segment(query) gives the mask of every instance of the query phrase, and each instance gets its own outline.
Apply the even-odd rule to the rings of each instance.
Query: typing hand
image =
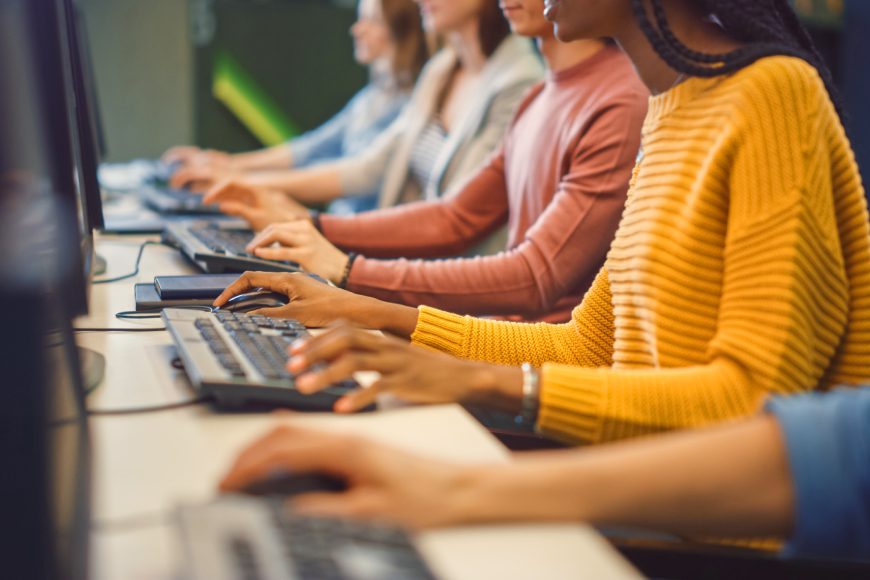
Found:
[[[238,179],[239,175],[232,171],[226,168],[221,168],[204,165],[192,165],[188,164],[183,166],[174,173],[170,179],[170,186],[174,188],[185,188],[198,193],[203,193],[218,182],[233,179]]]
[[[203,151],[200,148],[195,146],[176,146],[170,148],[162,155],[161,160],[168,164],[172,164],[177,163],[183,165],[187,164],[190,159]]]
[[[222,306],[231,297],[258,288],[262,288],[286,295],[289,299],[288,304],[282,307],[258,310],[253,313],[261,315],[295,319],[309,327],[325,327],[339,318],[354,320],[360,323],[365,323],[365,318],[372,310],[371,305],[375,300],[327,285],[301,273],[282,273],[246,272],[225,290],[214,302],[214,306]]]
[[[231,179],[220,182],[209,190],[203,199],[204,204],[218,203],[221,211],[226,214],[240,217],[249,223],[254,230],[261,231],[271,224],[302,219],[310,221],[310,214],[306,208],[282,192],[250,186],[240,181]]]
[[[374,403],[378,394],[387,392],[409,402],[432,404],[456,402],[473,402],[478,386],[484,386],[487,378],[496,372],[492,365],[458,359],[444,353],[428,350],[396,338],[353,327],[346,323],[341,323],[324,333],[290,346],[291,358],[286,366],[290,372],[300,374],[295,383],[299,391],[308,394],[317,392],[360,371],[377,371],[381,377],[369,387],[360,389],[339,399],[333,408],[337,412],[353,412]]]
[[[297,262],[305,269],[321,276],[335,283],[339,283],[343,277],[349,257],[329,242],[314,226],[310,220],[301,220],[297,220],[268,226],[253,239],[247,247],[247,251],[262,259]],[[278,247],[271,247],[276,243]]]
[[[302,473],[313,472],[340,478],[346,482],[348,490],[338,493],[313,493],[296,496],[291,499],[294,511],[314,515],[388,521],[412,529],[449,525],[460,515],[449,506],[459,502],[445,502],[443,498],[454,498],[464,483],[463,470],[454,465],[418,456],[352,435],[327,433],[288,425],[279,427],[257,440],[240,454],[220,483],[220,490],[225,492],[240,491],[252,483],[268,477],[278,471]]]

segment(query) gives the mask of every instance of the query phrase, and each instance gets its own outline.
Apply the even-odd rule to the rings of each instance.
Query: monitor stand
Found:
[[[107,260],[98,254],[94,254],[93,263],[93,275],[97,276],[105,274],[107,267]]]
[[[84,385],[85,395],[97,388],[104,378],[105,372],[106,360],[103,355],[93,350],[79,346],[77,349],[79,354],[80,362]]]

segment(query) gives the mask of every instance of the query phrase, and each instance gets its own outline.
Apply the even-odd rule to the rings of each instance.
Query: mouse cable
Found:
[[[88,410],[88,416],[116,416],[142,414],[158,412],[188,407],[203,404],[212,400],[211,396],[202,396],[195,398],[161,405],[117,409],[104,409]]]
[[[147,309],[146,310],[124,311],[119,312],[114,315],[118,320],[132,320],[155,319],[161,317],[161,313],[164,308],[168,308],[206,312],[213,312],[213,307],[204,305],[195,306],[187,305],[182,305],[178,306],[171,306]]]
[[[147,241],[140,244],[136,259],[133,272],[115,277],[93,280],[91,284],[103,284],[112,283],[132,278],[138,275],[140,270],[140,265],[143,255],[145,247],[150,245],[171,247],[173,247],[166,243],[161,241]]]

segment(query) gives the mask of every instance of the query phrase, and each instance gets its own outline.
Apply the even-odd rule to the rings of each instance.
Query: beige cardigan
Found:
[[[511,35],[500,44],[483,69],[474,100],[468,102],[463,114],[449,136],[433,168],[430,181],[420,194],[423,199],[437,199],[453,185],[472,174],[499,145],[518,105],[527,89],[543,77],[543,67],[531,41]],[[330,163],[339,173],[344,196],[363,195],[382,185],[379,205],[384,208],[396,205],[409,189],[418,187],[409,176],[410,156],[416,141],[435,113],[438,99],[456,64],[457,56],[451,48],[444,48],[433,57],[422,72],[410,101],[400,116],[362,154]]]

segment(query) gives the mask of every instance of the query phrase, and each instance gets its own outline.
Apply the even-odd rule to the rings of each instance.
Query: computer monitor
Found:
[[[0,457],[4,457],[4,468],[0,474],[0,513],[7,525],[0,568],[2,577],[41,580],[80,580],[87,576],[90,505],[90,453],[81,374],[70,323],[76,304],[64,298],[83,286],[75,208],[70,198],[73,171],[70,156],[54,144],[59,133],[58,120],[62,118],[45,94],[47,69],[41,66],[53,60],[45,48],[46,30],[50,30],[51,12],[41,0],[0,0],[0,99],[0,205],[0,301],[5,317],[0,339],[0,365],[5,403],[0,406]]]
[[[100,160],[100,136],[97,124],[96,89],[91,67],[89,46],[82,27],[82,18],[73,0],[59,0],[59,13],[67,40],[61,46],[67,48],[65,57],[71,77],[67,79],[72,99],[76,129],[72,142],[77,152],[78,162],[77,170],[79,177],[78,185],[82,199],[87,225],[92,230],[103,229],[104,222],[98,177],[98,167]]]
[[[3,126],[2,147],[7,150],[14,167],[22,168],[47,181],[47,186],[63,198],[61,202],[73,206],[78,218],[77,239],[71,244],[79,250],[73,258],[78,276],[64,298],[75,315],[87,313],[94,239],[85,219],[85,211],[77,185],[77,163],[71,138],[74,130],[62,55],[58,10],[54,0],[1,0],[4,11],[21,15],[21,26],[0,36],[5,69],[1,86],[5,99],[11,99],[9,111],[4,111],[14,124]],[[17,150],[17,141],[33,139],[33,146]],[[3,23],[4,28],[10,29],[16,20],[8,17]],[[9,56],[15,54],[18,62],[9,62]]]

